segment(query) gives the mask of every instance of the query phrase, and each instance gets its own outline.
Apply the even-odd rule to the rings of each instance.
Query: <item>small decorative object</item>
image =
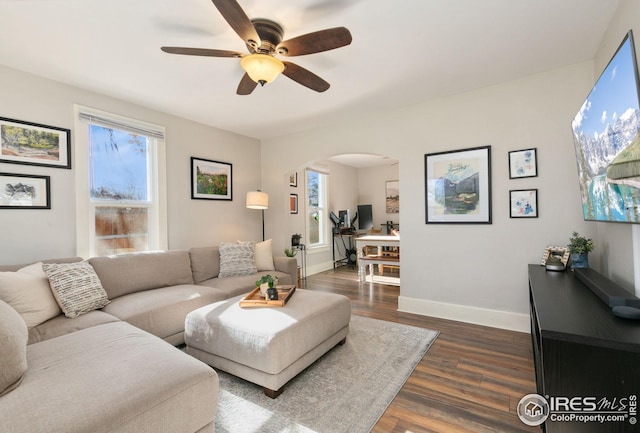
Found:
[[[569,260],[570,254],[568,247],[548,246],[545,250],[542,260],[542,265],[546,267],[547,270],[556,271],[564,271]]]
[[[300,234],[293,234],[291,240],[291,244],[292,246],[296,246],[300,245],[300,241],[302,237],[302,235]]]
[[[295,257],[298,251],[292,248],[286,248],[285,247],[284,252],[287,257]]]
[[[568,247],[571,254],[571,269],[582,268],[589,268],[588,259],[588,253],[592,251],[595,247],[595,245],[591,239],[580,235],[576,232],[573,232]]]
[[[297,187],[297,172],[294,172],[290,174],[289,179],[289,186],[293,187]]]
[[[509,152],[509,160],[510,178],[512,179],[516,178],[537,177],[537,152],[536,148],[522,150]]]
[[[298,212],[298,194],[290,194],[290,198],[289,205],[290,209],[290,214],[297,214]]]
[[[263,276],[255,282],[256,287],[260,287],[260,293],[262,297],[267,297],[267,290],[271,288],[275,288],[278,281],[277,279],[269,274]]]
[[[538,218],[538,202],[537,197],[538,189],[529,189],[527,190],[509,190],[510,198],[510,218]]]
[[[267,298],[270,300],[278,300],[278,292],[276,288],[275,288],[272,287],[267,289]]]

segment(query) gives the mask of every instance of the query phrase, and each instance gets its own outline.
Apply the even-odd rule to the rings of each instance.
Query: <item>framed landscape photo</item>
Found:
[[[232,164],[223,162],[191,157],[191,175],[192,179],[191,186],[191,199],[220,200],[232,200]]]
[[[0,209],[51,209],[50,194],[50,176],[40,176],[21,174],[0,173]]]
[[[538,212],[537,189],[529,189],[527,190],[510,190],[510,218],[538,218]]]
[[[296,194],[290,194],[289,201],[290,214],[297,214],[298,212],[298,195]]]
[[[509,152],[509,169],[510,173],[509,176],[511,179],[518,178],[537,177],[537,148],[530,148],[532,149],[527,149]]]
[[[425,154],[425,193],[426,223],[491,224],[491,146],[473,148],[429,154]]]
[[[50,167],[71,169],[71,151],[70,130],[66,129],[34,123],[0,117],[0,162],[43,166]]]

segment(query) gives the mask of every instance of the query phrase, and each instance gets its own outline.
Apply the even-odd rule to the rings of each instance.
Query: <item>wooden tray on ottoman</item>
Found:
[[[283,285],[275,287],[278,291],[278,300],[270,300],[261,296],[259,287],[257,287],[247,295],[241,299],[239,303],[241,307],[281,307],[285,305],[294,293],[296,288],[295,285]]]

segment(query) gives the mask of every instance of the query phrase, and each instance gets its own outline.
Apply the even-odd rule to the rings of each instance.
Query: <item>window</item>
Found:
[[[327,183],[327,179],[328,175],[312,169],[306,169],[306,176],[307,213],[306,236],[307,242],[309,248],[319,247],[328,245]]]
[[[77,215],[78,235],[78,254],[85,256],[100,256],[166,248],[166,221],[164,175],[158,161],[164,161],[164,135],[163,128],[105,113],[77,107],[78,113],[76,156],[78,171]]]

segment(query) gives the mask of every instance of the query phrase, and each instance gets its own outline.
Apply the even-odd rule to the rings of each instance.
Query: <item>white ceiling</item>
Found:
[[[307,68],[332,84],[330,90],[318,94],[282,76],[247,97],[234,94],[242,74],[238,59],[193,57],[161,53],[160,46],[169,45],[246,51],[246,47],[209,0],[0,0],[0,64],[84,88],[247,136],[264,139],[334,123],[469,90],[591,59],[620,0],[238,0],[250,18],[265,17],[279,22],[285,29],[284,39],[325,28],[346,26],[353,35],[352,45],[323,53],[286,59]]]

